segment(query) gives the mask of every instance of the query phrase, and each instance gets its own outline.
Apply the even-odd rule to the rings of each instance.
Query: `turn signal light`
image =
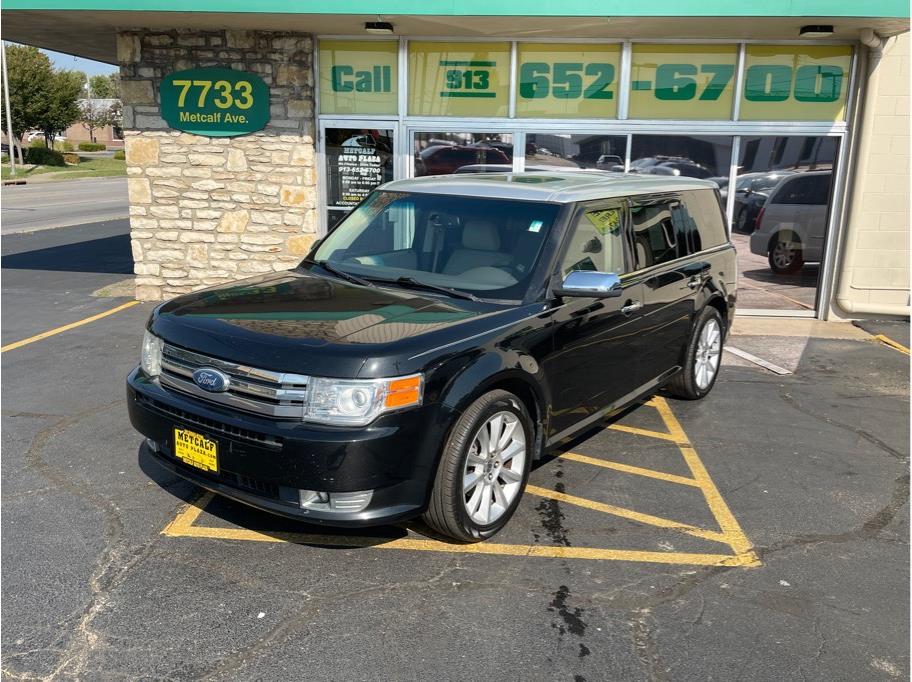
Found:
[[[421,375],[417,375],[394,380],[389,383],[384,405],[387,408],[399,408],[407,406],[420,404],[421,400],[422,379]]]

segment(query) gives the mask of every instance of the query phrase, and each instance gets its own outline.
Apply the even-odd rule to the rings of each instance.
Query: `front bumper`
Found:
[[[436,405],[426,405],[394,414],[383,415],[366,428],[324,427],[292,421],[274,420],[224,408],[161,387],[136,368],[127,378],[127,400],[130,419],[135,429],[159,446],[150,453],[168,470],[207,489],[256,508],[303,521],[336,526],[364,526],[381,524],[416,516],[426,505],[447,425]],[[173,455],[174,427],[193,430],[218,443],[218,472],[207,472],[186,464]],[[359,512],[301,508],[298,490],[312,490],[331,493],[373,490],[370,504]]]
[[[749,248],[751,253],[755,255],[767,256],[769,252],[769,242],[771,237],[770,233],[755,231],[750,235]]]

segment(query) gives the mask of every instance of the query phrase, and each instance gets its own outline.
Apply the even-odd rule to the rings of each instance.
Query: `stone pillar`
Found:
[[[314,164],[313,39],[309,34],[256,31],[121,31],[117,40],[121,75],[132,244],[136,278],[136,297],[140,300],[159,300],[210,285],[294,266],[316,240],[316,176]],[[159,114],[159,84],[164,75],[177,70],[212,66],[226,67],[258,73],[270,88],[270,121],[265,130],[234,138],[204,137],[169,129]]]

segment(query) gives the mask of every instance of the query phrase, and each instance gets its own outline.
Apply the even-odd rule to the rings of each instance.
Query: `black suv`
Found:
[[[156,307],[146,327],[140,366],[126,380],[131,421],[162,465],[207,489],[261,509],[310,522],[342,526],[381,524],[420,515],[438,532],[462,541],[478,541],[497,533],[517,507],[534,460],[554,446],[663,386],[679,398],[702,399],[714,385],[735,305],[736,263],[715,184],[701,180],[586,171],[429,177],[389,183],[373,192],[319,243],[297,268],[182,296]]]

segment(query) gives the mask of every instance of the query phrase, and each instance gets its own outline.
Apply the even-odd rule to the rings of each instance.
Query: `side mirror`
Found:
[[[572,271],[564,279],[561,286],[555,290],[555,295],[567,297],[585,297],[606,298],[619,297],[622,293],[621,279],[617,274],[592,271]]]

